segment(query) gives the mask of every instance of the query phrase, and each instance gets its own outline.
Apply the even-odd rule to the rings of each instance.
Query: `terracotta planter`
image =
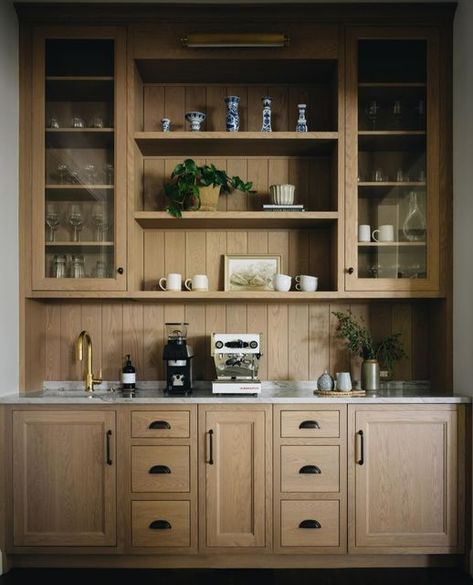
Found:
[[[201,204],[198,210],[203,211],[215,211],[217,210],[220,193],[220,185],[214,186],[203,186],[199,187],[199,192],[200,200]]]

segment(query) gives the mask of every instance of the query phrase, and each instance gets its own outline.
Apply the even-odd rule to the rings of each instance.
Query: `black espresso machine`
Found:
[[[188,323],[180,322],[178,323],[165,323],[167,336],[167,343],[164,347],[163,354],[163,359],[166,365],[166,384],[165,393],[169,395],[186,395],[192,393],[192,364],[193,352],[192,347],[187,344],[187,333]]]

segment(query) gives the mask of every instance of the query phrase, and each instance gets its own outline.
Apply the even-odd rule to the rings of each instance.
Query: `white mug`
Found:
[[[162,277],[159,281],[159,285],[162,290],[181,291],[182,287],[182,278],[181,274],[177,273],[169,273],[166,277]]]
[[[371,229],[370,225],[366,224],[360,224],[358,227],[358,241],[361,242],[370,242],[371,240]]]
[[[278,274],[273,275],[273,284],[274,290],[279,291],[286,292],[290,290],[292,282],[291,276],[283,274]]]
[[[390,224],[385,225],[381,225],[378,229],[375,229],[372,233],[373,240],[377,242],[394,242],[394,226]]]
[[[336,373],[336,389],[342,391],[350,391],[352,390],[352,386],[351,377],[349,372],[338,372],[340,373]]]
[[[295,277],[296,284],[295,287],[297,291],[312,292],[317,291],[318,283],[318,278],[313,276],[307,275],[299,275]]]
[[[192,291],[208,291],[208,279],[207,275],[203,274],[197,274],[185,280],[184,285],[187,290]]]

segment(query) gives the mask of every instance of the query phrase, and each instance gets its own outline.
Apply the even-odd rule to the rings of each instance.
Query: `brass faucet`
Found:
[[[76,342],[77,355],[78,361],[83,361],[83,347],[84,339],[87,343],[87,358],[86,369],[84,375],[85,391],[90,392],[94,392],[94,384],[100,384],[102,381],[102,369],[99,370],[99,375],[96,379],[93,374],[92,363],[92,340],[90,334],[84,329],[79,335]]]

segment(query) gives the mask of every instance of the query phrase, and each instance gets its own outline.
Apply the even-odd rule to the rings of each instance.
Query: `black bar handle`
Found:
[[[162,530],[171,529],[172,525],[166,520],[156,520],[152,522],[151,522],[149,526],[149,529],[156,530]]]
[[[106,434],[106,462],[108,465],[112,465],[111,450],[111,442],[112,430],[108,430]]]
[[[308,520],[304,520],[299,524],[299,528],[306,529],[319,529],[321,528],[321,524],[316,520],[310,519],[306,519]]]
[[[171,470],[168,466],[164,465],[155,465],[150,468],[148,473],[151,474],[170,474]]]
[[[360,458],[357,462],[359,465],[363,465],[364,463],[364,435],[362,430],[360,430],[356,433],[360,436]]]
[[[320,426],[318,422],[314,420],[306,420],[302,422],[301,422],[299,426],[299,429],[320,429]]]
[[[209,459],[208,463],[211,465],[215,464],[214,463],[213,456],[213,435],[214,433],[212,429],[211,428],[208,432],[209,436]]]
[[[302,467],[301,467],[299,471],[299,474],[320,474],[322,473],[319,467],[315,465],[306,465]]]
[[[149,426],[149,429],[154,429],[152,430],[160,429],[164,429],[168,430],[171,429],[171,425],[167,421],[163,420],[156,420],[152,422],[151,422]]]

